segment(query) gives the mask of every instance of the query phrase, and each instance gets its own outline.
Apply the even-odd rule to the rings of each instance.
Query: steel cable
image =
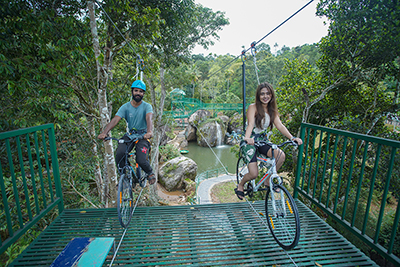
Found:
[[[268,229],[269,227],[265,220],[267,219],[263,217],[262,217],[259,212],[255,209],[251,202],[248,200],[246,196],[244,198],[248,204],[250,208],[258,217],[263,225]],[[204,139],[208,146],[210,148],[214,155],[222,166],[227,174],[229,173],[219,158],[215,153],[212,148],[208,142],[204,137],[200,130],[197,127],[197,129],[202,137]],[[284,250],[287,256],[288,256],[295,266],[298,266],[293,259],[289,254],[288,251]],[[232,182],[236,185],[235,181],[233,180],[230,181]],[[280,155],[280,153],[278,157],[277,159],[279,159]],[[274,164],[276,164],[276,159],[275,162]]]
[[[115,251],[112,259],[109,265],[111,267],[115,259],[121,245],[125,235],[127,231],[130,224],[130,221],[129,223],[125,229],[122,235],[116,250]],[[140,199],[140,197],[142,193],[144,188],[142,186],[142,188],[137,199],[136,200],[134,207],[131,213],[131,215],[132,217],[135,210]]]

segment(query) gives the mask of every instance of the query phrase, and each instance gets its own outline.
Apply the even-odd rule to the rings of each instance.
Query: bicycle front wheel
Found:
[[[265,210],[269,228],[276,242],[285,250],[289,250],[295,247],[298,243],[300,236],[300,221],[297,207],[293,198],[284,186],[278,184],[273,192],[268,189],[266,194],[265,203]]]
[[[236,172],[237,184],[239,184],[243,177],[248,171],[247,164],[245,162],[243,157],[239,157],[237,164]]]
[[[126,228],[129,224],[130,221],[132,217],[133,203],[133,196],[131,182],[132,177],[132,173],[130,168],[127,168],[127,171],[123,174],[121,176],[118,186],[118,197],[117,206],[118,218],[120,223],[122,227]]]

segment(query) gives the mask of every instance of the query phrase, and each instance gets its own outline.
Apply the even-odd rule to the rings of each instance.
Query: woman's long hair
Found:
[[[270,117],[270,123],[269,127],[272,131],[274,120],[279,113],[278,112],[275,93],[273,88],[272,85],[267,82],[262,82],[264,83],[259,84],[256,91],[256,106],[255,123],[257,128],[262,128],[262,120],[263,120],[265,116],[265,112],[260,99],[261,91],[263,88],[267,88],[271,94],[271,99],[269,102],[267,107],[268,113]]]

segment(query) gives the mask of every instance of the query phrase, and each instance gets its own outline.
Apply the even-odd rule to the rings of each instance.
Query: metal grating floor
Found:
[[[378,266],[306,207],[301,201],[296,200],[301,218],[301,237],[298,246],[287,253],[277,245],[267,227],[247,203],[211,204],[207,205],[185,206],[142,207],[136,209],[132,222],[125,236],[113,266],[275,266]],[[117,246],[124,230],[119,224],[116,209],[88,209],[86,210],[66,210],[9,266],[49,266],[57,256],[73,237],[115,237]],[[253,204],[256,209],[264,213],[264,202],[260,201]],[[112,250],[103,266],[109,266],[113,254]]]

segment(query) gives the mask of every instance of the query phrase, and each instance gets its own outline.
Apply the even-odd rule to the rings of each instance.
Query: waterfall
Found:
[[[223,144],[223,139],[221,127],[219,124],[220,123],[215,122],[216,124],[216,137],[217,141],[216,142],[216,146],[219,146]]]

